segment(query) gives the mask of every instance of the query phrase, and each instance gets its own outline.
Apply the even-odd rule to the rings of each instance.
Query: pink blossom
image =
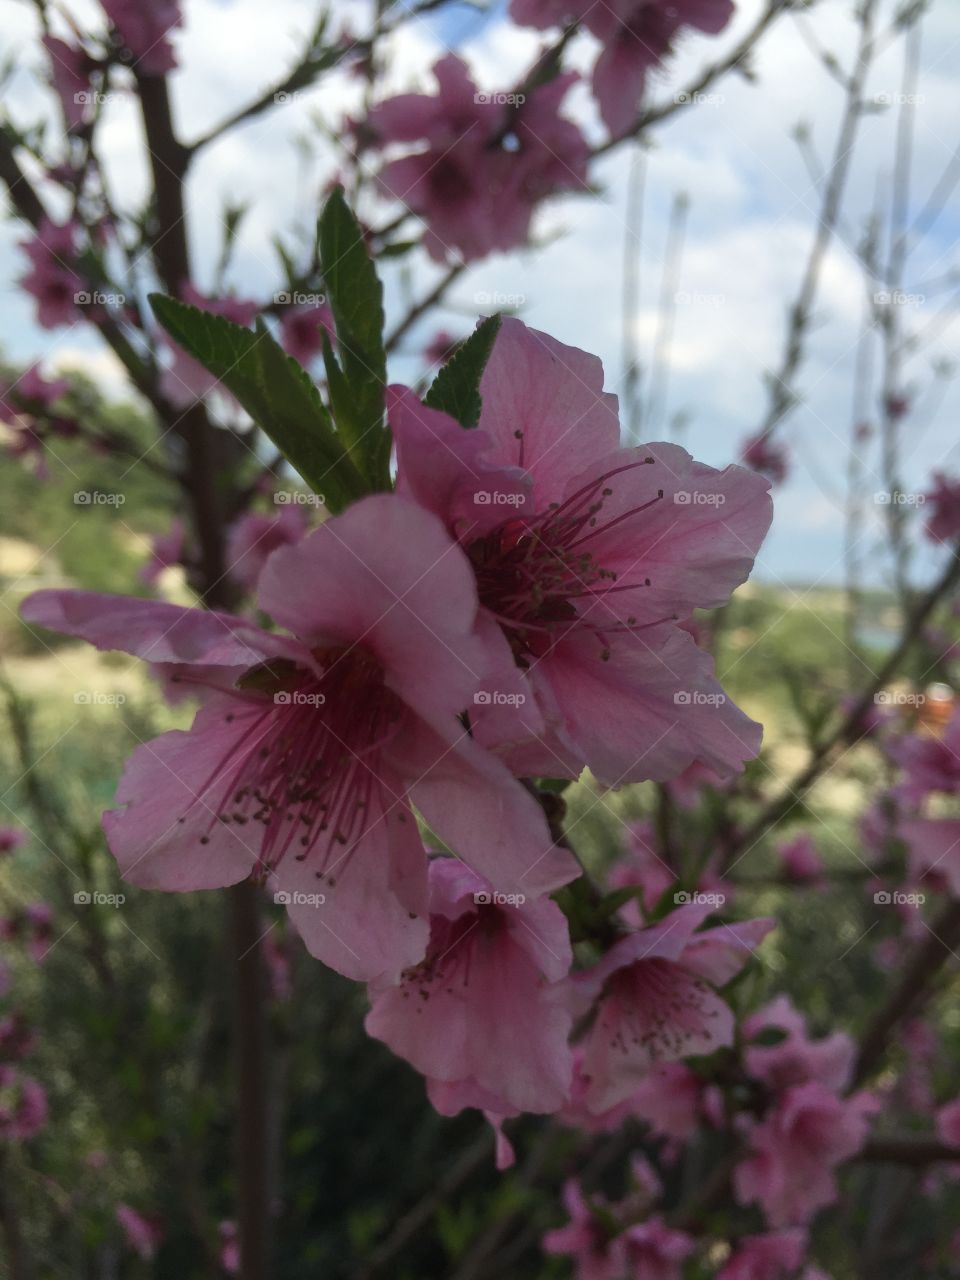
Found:
[[[960,480],[954,480],[939,472],[935,472],[932,477],[932,488],[926,493],[926,502],[931,508],[925,527],[926,536],[937,543],[953,541],[960,535]]]
[[[385,1042],[426,1077],[431,1098],[443,1113],[472,1105],[500,1116],[557,1111],[569,1096],[572,1058],[567,1043],[573,1019],[558,985],[570,969],[571,953],[565,916],[550,899],[514,904],[491,901],[490,886],[457,860],[438,857],[430,865],[430,936],[424,961],[404,974],[401,985],[375,990],[365,1026],[369,1034]]]
[[[899,835],[907,845],[910,875],[913,880],[933,877],[936,884],[943,887],[954,897],[960,897],[960,818],[914,818],[901,821],[898,830]]]
[[[161,390],[171,405],[183,409],[221,387],[218,379],[175,343],[165,340],[172,355],[172,363],[162,371],[160,381]],[[259,311],[256,301],[228,297],[218,299],[205,296],[188,283],[181,288],[181,296],[183,301],[206,312],[223,317],[238,325],[249,326]]]
[[[956,1098],[939,1109],[936,1114],[936,1125],[938,1135],[942,1142],[960,1150],[960,1098]]]
[[[745,1237],[740,1240],[730,1258],[717,1275],[716,1280],[786,1280],[801,1264],[806,1247],[806,1233],[801,1227],[787,1230]]]
[[[667,783],[668,790],[671,798],[678,807],[685,810],[694,808],[701,799],[704,785],[722,789],[727,780],[705,765],[699,762],[694,762],[678,776]]]
[[[609,1206],[602,1196],[593,1197],[592,1202],[601,1212],[597,1214],[585,1198],[577,1182],[571,1179],[564,1184],[562,1199],[570,1220],[566,1226],[547,1232],[541,1242],[544,1252],[554,1255],[571,1256],[576,1260],[576,1273],[578,1280],[613,1280],[622,1261],[622,1252],[605,1224]]]
[[[750,1155],[735,1169],[734,1180],[738,1200],[742,1203],[759,1202],[771,1227],[806,1224],[818,1210],[837,1201],[834,1168],[857,1153],[866,1138],[869,1116],[879,1108],[878,1099],[865,1091],[844,1100],[819,1082],[810,1082],[785,1090],[769,1113],[749,1132]]]
[[[174,517],[167,532],[154,536],[152,541],[150,559],[140,568],[139,575],[141,581],[153,586],[167,568],[178,566],[182,563],[186,539],[186,528],[182,519]]]
[[[624,1274],[635,1280],[682,1280],[683,1262],[694,1251],[695,1241],[687,1234],[667,1226],[660,1217],[653,1217],[642,1223],[629,1227],[617,1241],[623,1256],[626,1268]]]
[[[227,1274],[232,1275],[238,1274],[240,1269],[240,1256],[239,1239],[236,1224],[231,1221],[224,1221],[219,1224],[219,1231],[221,1239],[221,1247],[219,1259],[221,1267]]]
[[[780,1091],[801,1084],[815,1081],[836,1092],[845,1091],[851,1079],[856,1047],[850,1036],[838,1031],[818,1040],[810,1039],[805,1018],[785,995],[780,995],[768,1004],[747,1017],[742,1024],[743,1038],[748,1042],[744,1054],[744,1062],[749,1075],[764,1082],[771,1090]],[[750,1043],[771,1030],[783,1032],[783,1038],[775,1044]]]
[[[42,42],[49,55],[53,84],[61,103],[68,130],[78,129],[89,114],[87,107],[91,101],[90,84],[91,58],[80,48],[48,34],[43,37]]]
[[[768,477],[773,484],[780,485],[786,480],[788,472],[788,454],[785,446],[777,443],[767,436],[760,434],[748,438],[744,443],[740,455],[742,463],[752,470]]]
[[[604,46],[594,70],[592,86],[604,123],[614,137],[624,133],[636,122],[648,73],[661,64],[672,49],[676,36],[685,26],[716,35],[724,28],[733,11],[732,0],[617,0],[598,5],[587,0],[511,0],[510,15],[518,25],[546,29],[578,21],[602,41]]]
[[[440,261],[455,253],[467,262],[526,243],[534,210],[545,197],[564,190],[580,190],[586,186],[587,145],[577,126],[559,115],[560,103],[577,76],[565,73],[530,91],[519,106],[503,102],[507,95],[479,94],[464,62],[452,53],[438,61],[432,70],[439,89],[437,95],[407,94],[385,100],[371,111],[365,125],[379,145],[420,143],[421,149],[386,163],[378,178],[383,191],[404,203],[428,223],[423,243],[430,256]]]
[[[11,916],[0,920],[0,939],[22,943],[34,961],[38,964],[42,962],[51,947],[53,913],[48,904],[41,902],[29,904]]]
[[[715,989],[724,985],[741,969],[774,922],[760,919],[695,931],[711,911],[706,905],[681,906],[657,924],[616,941],[600,962],[570,979],[576,1001],[586,1010],[596,1001],[596,1016],[584,1040],[583,1072],[589,1081],[585,1100],[590,1111],[601,1112],[634,1095],[653,1065],[710,1053],[733,1042],[734,1015]]]
[[[115,1206],[115,1217],[122,1230],[131,1249],[144,1261],[151,1261],[156,1255],[157,1250],[165,1234],[162,1222],[157,1217],[147,1217],[125,1203],[121,1202]]]
[[[306,535],[308,528],[303,508],[297,505],[289,504],[280,506],[276,515],[248,514],[236,521],[229,530],[226,549],[229,574],[249,592],[255,591],[261,573],[270,555],[280,547],[296,545]]]
[[[0,855],[10,853],[23,845],[27,838],[26,832],[18,828],[12,827],[0,827]]]
[[[907,801],[919,801],[932,792],[954,793],[960,789],[960,709],[957,709],[946,724],[942,738],[928,733],[915,733],[903,735],[893,740],[887,747],[888,756],[903,769],[905,777],[897,791]]]
[[[40,1083],[22,1073],[15,1067],[5,1065],[0,1067],[0,1140],[15,1141],[29,1140],[45,1127],[48,1119],[48,1111],[46,1090]]]
[[[242,619],[151,601],[73,591],[42,591],[21,605],[25,620],[157,662],[211,665],[231,670],[236,686],[228,692],[213,688],[188,732],[170,732],[133,752],[117,792],[120,807],[103,817],[109,844],[126,879],[143,887],[182,891],[218,887],[270,874],[310,952],[351,978],[393,980],[423,958],[427,940],[427,865],[411,802],[442,840],[502,892],[537,896],[575,875],[574,859],[552,845],[539,804],[465,732],[458,715],[472,699],[483,654],[475,633],[477,600],[470,568],[435,518],[392,494],[360,500],[297,544],[274,551],[259,580],[259,606],[293,634],[268,633]]]
[[[5,409],[8,407],[8,396],[12,393],[16,402],[23,408],[30,410],[37,408],[47,409],[71,390],[71,384],[67,378],[48,379],[43,375],[38,364],[33,364],[25,369],[17,379],[5,389],[0,399]]]
[[[77,225],[71,222],[61,226],[45,218],[31,239],[19,243],[31,262],[31,268],[20,280],[21,287],[34,298],[37,304],[37,322],[42,328],[50,329],[73,323],[79,316],[76,297],[85,290],[84,281],[75,269]]]
[[[167,37],[174,28],[182,25],[182,16],[178,0],[101,0],[104,10],[141,71],[151,75],[159,75],[171,70],[177,65],[174,51]]]
[[[15,1012],[0,1020],[0,1062],[12,1062],[22,1059],[31,1051],[35,1042],[35,1034],[21,1013]]]
[[[604,785],[674,777],[698,759],[724,776],[738,770],[759,748],[760,729],[733,705],[713,679],[713,663],[678,623],[699,607],[717,607],[746,576],[771,518],[766,482],[737,467],[716,472],[669,443],[621,449],[615,397],[602,393],[603,373],[599,360],[506,318],[481,381],[483,407],[478,427],[466,432],[448,416],[424,407],[411,391],[392,387],[387,400],[398,453],[398,489],[441,516],[474,565],[481,604],[480,631],[487,650],[485,688],[498,694],[472,709],[471,724],[477,739],[502,751],[518,774],[577,777],[586,764]],[[715,503],[686,501],[692,491],[717,498]]]
[[[823,863],[812,837],[807,833],[801,833],[778,847],[777,852],[784,874],[788,879],[797,883],[823,884],[825,880]]]
[[[284,308],[280,320],[280,339],[283,349],[303,366],[308,366],[322,351],[324,333],[333,341],[335,334],[332,312],[328,304]]]
[[[608,878],[611,889],[638,888],[639,899],[626,903],[621,912],[623,918],[634,927],[641,927],[643,920],[639,908],[642,904],[644,911],[651,912],[664,893],[677,882],[677,875],[656,849],[657,839],[651,823],[646,820],[628,824],[628,848],[626,856],[619,859],[611,869]]]
[[[424,350],[424,355],[430,366],[444,364],[455,351],[461,340],[445,330],[438,330],[434,335]]]

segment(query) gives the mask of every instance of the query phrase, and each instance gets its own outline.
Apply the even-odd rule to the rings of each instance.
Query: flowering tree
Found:
[[[650,87],[686,34],[719,35],[733,15],[730,0],[626,0],[610,5],[513,0],[510,21],[543,37],[516,83],[481,91],[463,57],[448,52],[410,93],[386,87],[393,38],[442,3],[379,7],[364,29],[323,12],[292,71],[204,135],[181,137],[170,104],[180,6],[112,0],[91,16],[40,1],[35,12],[59,116],[56,134],[9,118],[0,133],[0,175],[22,234],[25,290],[45,330],[89,324],[123,366],[143,412],[117,415],[88,387],[28,364],[3,382],[10,457],[51,483],[93,459],[95,482],[72,499],[121,521],[128,475],[148,473],[171,516],[131,581],[59,583],[25,594],[19,609],[31,639],[74,681],[62,636],[137,658],[167,703],[157,725],[129,716],[118,693],[107,710],[137,744],[100,749],[116,790],[95,830],[60,777],[47,777],[28,698],[6,682],[10,735],[31,821],[0,832],[10,904],[1,933],[16,961],[0,986],[0,1216],[10,1275],[122,1274],[186,1274],[298,1275],[321,1259],[333,1274],[564,1275],[600,1280],[900,1275],[920,1265],[947,1271],[960,1142],[955,1087],[935,1070],[954,1026],[939,1010],[960,936],[959,717],[949,700],[960,562],[960,487],[947,471],[933,477],[925,533],[940,555],[931,583],[912,584],[898,478],[898,427],[909,416],[889,299],[874,302],[888,344],[882,401],[891,566],[901,612],[897,641],[841,702],[779,670],[806,735],[795,772],[761,755],[762,729],[718,679],[747,582],[772,520],[771,488],[789,472],[782,425],[793,408],[824,255],[834,234],[881,6],[861,4],[836,155],[764,421],[746,434],[739,465],[709,466],[672,441],[640,441],[636,358],[628,359],[623,414],[598,358],[493,307],[464,337],[436,331],[417,377],[395,380],[400,345],[476,262],[536,241],[543,205],[566,193],[594,199],[598,157],[633,146],[731,72],[750,73],[750,51],[793,6],[776,0],[688,86],[658,101]],[[192,255],[189,174],[206,150],[329,77],[353,79],[357,104],[324,124],[336,147],[307,236],[277,236],[274,292],[240,297],[226,283],[245,208],[227,206],[215,270]],[[354,1221],[351,1260],[312,1253],[309,1192],[320,1158],[293,1120],[327,1091],[373,1107],[376,1041],[414,1068],[437,1115],[460,1118],[454,1159],[399,1220]],[[104,1114],[50,1154],[65,1084],[40,1071],[59,985],[43,977],[74,944],[91,977],[80,984],[73,1045],[112,1082]],[[809,922],[846,896],[868,950],[847,973],[863,992],[842,1027],[805,964]],[[112,97],[136,101],[152,183],[142,208],[118,207],[104,130]],[[122,945],[127,888],[186,895],[160,922],[163,957],[129,959]],[[64,864],[73,925],[18,890],[31,841]],[[820,782],[848,766],[866,798],[844,838],[818,815]],[[447,1222],[442,1262],[417,1242],[459,1190],[489,1179],[498,1179],[471,1221]],[[358,1045],[345,1080],[318,1078],[314,1061],[340,1033]],[[434,281],[399,310],[387,288],[407,261]],[[910,67],[920,11],[885,15]],[[205,912],[215,890],[229,890],[228,952]],[[564,102],[588,85],[600,130],[595,138]],[[898,1231],[921,1193],[945,1227]],[[903,263],[883,272],[865,249],[861,269],[899,289]],[[63,1218],[75,1233],[62,1249],[43,1238]],[[183,570],[181,598],[164,591],[171,567]],[[418,1094],[416,1133],[435,1125]],[[161,999],[152,962],[170,969]],[[164,1174],[144,1172],[137,1144]],[[38,1186],[51,1202],[30,1218]]]

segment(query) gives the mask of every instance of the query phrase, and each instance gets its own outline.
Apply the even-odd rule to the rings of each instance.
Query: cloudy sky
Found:
[[[660,439],[683,417],[682,440],[698,458],[723,466],[764,416],[766,372],[780,363],[786,324],[812,240],[821,196],[816,177],[791,135],[800,122],[809,128],[811,154],[822,162],[833,150],[843,104],[843,91],[823,66],[817,50],[828,50],[849,68],[857,36],[849,0],[820,0],[805,17],[786,16],[768,33],[752,61],[753,79],[730,75],[711,87],[708,100],[678,112],[654,132],[646,163],[646,199],[639,249],[642,295],[630,324],[643,361],[655,345],[671,207],[679,194],[689,198],[673,332],[665,355],[666,393],[643,435]],[[875,208],[889,212],[904,42],[884,36],[866,95],[877,104],[861,121],[839,236],[824,262],[814,328],[801,381],[803,399],[785,430],[795,460],[789,482],[777,495],[776,520],[757,571],[768,582],[841,581],[844,488],[853,413],[854,362],[869,292],[853,253]],[[950,163],[960,172],[957,108],[960,91],[960,2],[934,0],[923,26],[909,200],[912,235],[902,314],[906,328],[923,336],[905,371],[912,407],[905,435],[904,488],[919,492],[935,467],[960,472],[960,388],[933,372],[957,350],[960,278],[957,244],[960,209],[951,189],[935,220],[923,213]],[[519,299],[525,321],[603,357],[610,389],[622,386],[624,245],[638,240],[624,231],[630,157],[622,148],[595,167],[600,197],[564,199],[543,210],[536,229],[544,248],[492,258],[474,267],[452,290],[449,307],[413,333],[393,372],[412,379],[420,369],[419,352],[438,326],[465,333],[495,294]],[[331,129],[357,103],[357,83],[339,74],[211,147],[199,160],[188,187],[191,239],[201,288],[210,286],[226,204],[250,201],[229,284],[240,294],[267,299],[279,285],[273,235],[313,224],[320,187],[336,161],[312,123],[318,117]],[[318,12],[314,0],[186,0],[187,26],[176,38],[180,62],[173,86],[177,121],[185,139],[201,133],[282,75]],[[451,47],[467,59],[483,89],[511,89],[541,44],[537,34],[510,26],[500,9],[485,16],[462,6],[406,24],[392,42],[388,89],[430,86],[429,66]],[[23,264],[17,227],[7,220],[0,229],[0,343],[10,359],[86,365],[119,390],[123,380],[95,338],[81,327],[49,333],[35,328],[31,304],[13,286]],[[32,4],[0,0],[5,55],[18,53],[20,69],[5,89],[6,109],[19,124],[34,122],[47,112]],[[119,94],[107,103],[101,140],[119,205],[135,208],[147,189],[135,104]],[[704,65],[735,45],[756,18],[761,0],[740,0],[735,18],[721,38],[689,37],[650,89],[654,101],[671,101]],[[387,273],[389,317],[401,316],[408,289],[417,297],[436,279],[436,268],[414,255],[406,281],[395,267]],[[879,506],[871,501],[862,554],[876,582],[885,578]],[[603,135],[585,83],[570,94],[567,110],[596,141]],[[876,438],[857,445],[870,494],[882,490]],[[334,19],[362,30],[364,5],[334,0]],[[595,48],[585,36],[573,51],[575,65],[587,71]],[[98,11],[91,0],[66,0],[79,21]],[[888,32],[894,5],[882,0],[880,30]],[[386,205],[365,210],[375,222],[391,216]],[[936,561],[921,548],[917,565],[928,573]]]

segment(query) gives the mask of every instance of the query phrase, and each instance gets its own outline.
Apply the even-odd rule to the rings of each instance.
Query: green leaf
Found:
[[[453,356],[439,371],[423,401],[428,407],[445,412],[467,428],[476,427],[481,410],[480,382],[500,327],[501,316],[496,314],[482,321],[471,335],[459,347]]]
[[[352,406],[345,419],[342,414],[342,396],[334,407],[338,430],[343,434],[354,461],[376,487],[389,488],[390,434],[384,423],[384,395],[386,383],[386,355],[383,342],[383,289],[364,239],[362,228],[346,203],[342,189],[337,186],[329,198],[319,221],[319,241],[321,268],[335,324],[343,374]]]
[[[260,318],[254,331],[164,295],[154,294],[149,299],[157,319],[172,338],[219,380],[278,447],[288,461],[322,497],[329,510],[336,512],[369,490],[334,432],[332,421],[308,372],[282,351]]]

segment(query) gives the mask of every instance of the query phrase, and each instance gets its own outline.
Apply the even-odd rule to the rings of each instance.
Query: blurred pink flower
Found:
[[[489,885],[456,859],[435,857],[430,866],[430,936],[424,961],[406,972],[399,986],[375,988],[365,1026],[370,1035],[385,1042],[427,1078],[428,1094],[441,1113],[450,1114],[472,1105],[502,1118],[522,1112],[547,1113],[559,1110],[569,1095],[572,1065],[568,1041],[573,1019],[558,985],[567,975],[572,959],[565,916],[550,899],[519,903],[497,902]]]
[[[644,1222],[628,1227],[617,1241],[625,1266],[624,1274],[634,1280],[682,1280],[683,1264],[695,1249],[696,1242],[687,1234],[667,1226],[660,1217],[652,1217]]]
[[[825,883],[824,865],[812,836],[804,831],[780,845],[776,850],[783,872],[787,879],[799,884],[810,884],[821,885]]]
[[[716,1280],[787,1280],[802,1263],[807,1241],[805,1231],[800,1228],[745,1237],[738,1241],[730,1258],[717,1274]]]
[[[601,1213],[594,1212],[575,1180],[570,1179],[563,1185],[562,1200],[570,1220],[566,1226],[548,1231],[542,1239],[541,1245],[546,1254],[568,1256],[575,1260],[577,1280],[613,1280],[623,1260],[621,1248],[604,1225],[608,1203],[600,1194],[591,1198],[593,1204]]]
[[[616,398],[604,392],[600,360],[505,317],[481,382],[482,410],[478,427],[466,432],[449,416],[427,408],[406,388],[390,388],[387,401],[398,455],[398,489],[441,517],[474,565],[481,605],[480,630],[486,649],[484,697],[471,710],[471,727],[478,740],[501,751],[518,774],[576,778],[586,764],[604,785],[675,777],[697,759],[722,774],[736,773],[759,748],[760,728],[737,709],[713,678],[713,662],[678,623],[699,607],[717,608],[747,576],[771,518],[767,483],[737,466],[720,471],[696,462],[684,450],[667,443],[620,449]]]
[[[518,103],[507,102],[510,95],[478,93],[464,62],[452,53],[436,63],[432,71],[438,87],[437,95],[407,94],[388,99],[373,108],[364,126],[379,145],[419,143],[422,148],[385,164],[378,178],[382,189],[421,216],[428,226],[422,243],[430,256],[439,261],[456,254],[468,261],[526,244],[534,209],[546,197],[561,191],[586,189],[587,145],[577,126],[559,115],[560,103],[577,76],[564,73],[527,92]]]
[[[21,1141],[29,1139],[45,1128],[48,1120],[47,1092],[42,1085],[12,1066],[2,1065],[0,1069],[0,1140],[11,1141]]]
[[[424,356],[431,366],[445,363],[456,349],[461,340],[445,330],[438,330],[424,350]]]
[[[328,304],[285,307],[280,316],[280,341],[283,349],[303,366],[308,366],[322,351],[324,333],[333,341],[335,337],[335,332],[332,312]]]
[[[29,904],[20,909],[13,915],[0,920],[0,939],[21,943],[36,963],[41,963],[49,950],[52,936],[52,927],[53,913],[49,905],[42,902]]]
[[[771,1227],[805,1225],[818,1210],[837,1200],[834,1168],[858,1152],[867,1135],[869,1117],[879,1108],[879,1099],[864,1091],[844,1100],[818,1081],[787,1088],[764,1118],[749,1132],[748,1143],[751,1154],[737,1166],[733,1177],[739,1203],[759,1202]]]
[[[779,995],[768,1004],[745,1018],[742,1025],[742,1033],[745,1041],[744,1062],[749,1075],[764,1082],[771,1090],[780,1091],[801,1084],[817,1082],[836,1092],[842,1092],[849,1085],[857,1048],[848,1034],[838,1031],[818,1040],[809,1038],[805,1017],[785,995]],[[783,1038],[774,1044],[752,1043],[769,1031],[783,1032]]]
[[[248,592],[255,592],[262,571],[270,555],[280,547],[295,545],[304,538],[308,530],[306,515],[302,506],[291,504],[280,504],[276,515],[249,514],[241,517],[229,528],[226,550],[229,574]]]
[[[931,508],[925,527],[927,537],[936,542],[950,542],[960,536],[960,480],[954,480],[939,472],[935,472],[932,477],[932,487],[926,494],[926,501]]]
[[[658,923],[617,941],[597,965],[577,973],[570,980],[578,1012],[586,1013],[595,1002],[597,1014],[584,1039],[583,1071],[587,1081],[586,1104],[593,1113],[603,1111],[635,1095],[653,1065],[706,1054],[733,1043],[734,1016],[715,988],[724,986],[743,966],[774,923],[767,919],[720,925],[695,932],[712,910],[708,905],[683,905]]]
[[[502,892],[537,896],[574,877],[576,863],[553,845],[540,806],[499,762],[465,733],[458,714],[471,701],[483,655],[475,634],[477,599],[469,566],[434,517],[392,494],[364,498],[296,544],[275,551],[259,580],[259,607],[294,634],[269,633],[240,618],[153,601],[72,591],[38,591],[21,605],[26,620],[155,662],[218,666],[230,670],[236,686],[228,692],[211,691],[189,732],[170,732],[134,751],[117,791],[121,806],[103,817],[108,841],[125,877],[143,887],[182,891],[218,887],[270,874],[310,952],[355,980],[399,979],[400,972],[422,960],[427,940],[427,861],[410,805],[414,803],[434,831]]]
[[[172,29],[183,24],[178,0],[101,0],[102,7],[141,70],[150,75],[160,75],[173,69],[177,64],[173,48],[167,38]]]
[[[42,42],[49,56],[53,84],[61,103],[68,130],[76,130],[92,114],[88,109],[92,99],[89,79],[92,63],[88,55],[79,47],[47,34],[43,37]]]
[[[788,454],[785,446],[777,443],[770,438],[760,434],[747,439],[742,447],[740,457],[743,464],[752,470],[768,477],[773,484],[778,485],[783,484],[788,474]]]
[[[30,240],[19,242],[30,261],[32,267],[20,280],[21,287],[34,298],[37,304],[37,322],[42,328],[50,329],[74,323],[80,315],[76,298],[85,293],[85,283],[75,269],[77,224],[70,222],[59,226],[46,217]]]
[[[219,1232],[221,1240],[221,1248],[219,1257],[220,1265],[227,1274],[232,1275],[238,1274],[240,1269],[240,1251],[238,1231],[235,1223],[231,1221],[224,1221],[219,1224]]]
[[[13,827],[0,827],[0,855],[11,853],[26,842],[27,836],[26,832],[21,829]]]
[[[131,1249],[144,1261],[152,1261],[165,1234],[161,1220],[155,1217],[146,1217],[127,1204],[120,1201],[115,1208],[115,1217],[122,1230]]]

